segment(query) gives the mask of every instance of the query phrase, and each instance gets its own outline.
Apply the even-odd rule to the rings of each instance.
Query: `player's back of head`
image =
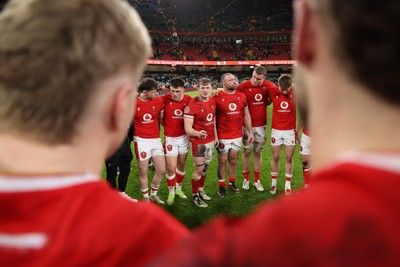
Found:
[[[400,81],[398,78],[400,71],[400,66],[397,61],[400,56],[400,29],[398,26],[400,22],[400,1],[396,0],[374,1],[376,0],[357,0],[353,1],[341,0],[307,0],[318,10],[321,15],[331,51],[335,56],[337,63],[344,72],[350,77],[361,84],[373,94],[389,103],[400,106]]]
[[[70,142],[77,133],[77,126],[84,118],[91,100],[100,93],[95,90],[100,82],[116,73],[124,67],[130,67],[133,73],[142,68],[151,50],[148,32],[135,11],[122,1],[109,0],[12,0],[0,14],[0,134],[10,132],[20,134],[43,143],[58,144]]]

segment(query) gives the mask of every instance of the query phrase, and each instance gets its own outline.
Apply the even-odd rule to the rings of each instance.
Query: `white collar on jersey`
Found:
[[[360,165],[367,166],[379,169],[388,171],[393,173],[400,174],[400,152],[394,153],[365,152],[355,151],[347,151],[339,154],[336,158],[333,163],[332,168],[342,164],[349,163],[354,163]]]
[[[65,175],[43,176],[12,176],[0,175],[0,192],[5,193],[30,192],[38,191],[51,190],[65,188],[77,185],[100,180],[100,176],[92,173],[81,173],[83,174]]]

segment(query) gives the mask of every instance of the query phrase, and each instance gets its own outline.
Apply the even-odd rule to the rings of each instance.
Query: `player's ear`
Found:
[[[313,61],[315,53],[316,43],[315,24],[316,22],[315,12],[310,5],[308,1],[302,0],[294,0],[294,22],[293,41],[292,48],[294,55],[295,59],[300,63],[304,65],[310,65]]]
[[[109,130],[112,132],[121,132],[126,133],[127,127],[132,119],[133,114],[134,98],[134,92],[132,86],[128,84],[124,84],[119,87],[112,96],[110,108],[109,121]]]

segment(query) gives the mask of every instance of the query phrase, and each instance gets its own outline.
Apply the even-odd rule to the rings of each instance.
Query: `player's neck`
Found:
[[[227,94],[235,94],[236,90],[229,90],[225,88],[223,88],[223,92]]]
[[[397,120],[400,116],[400,109],[378,99],[364,89],[356,85],[340,83],[341,89],[324,87],[324,92],[329,91],[327,98],[318,97],[319,101],[311,101],[311,110],[318,110],[318,112],[311,112],[310,121],[313,151],[312,158],[313,169],[317,170],[328,164],[339,155],[347,151],[366,151],[370,152],[377,151],[396,152],[400,151],[400,125]],[[333,101],[329,98],[329,94],[336,95],[340,101]]]
[[[141,93],[138,97],[140,100],[145,101],[149,101],[153,98],[150,98],[142,94]]]
[[[0,173],[29,174],[60,174],[83,173],[91,173],[100,174],[105,154],[98,150],[92,150],[96,144],[87,142],[87,144],[82,143],[74,145],[46,145],[35,142],[22,137],[16,138],[10,135],[0,135],[0,145],[3,155],[0,159]],[[90,153],[92,151],[96,153]]]
[[[205,98],[200,96],[196,97],[200,100],[198,101],[204,102],[208,102],[210,97]]]

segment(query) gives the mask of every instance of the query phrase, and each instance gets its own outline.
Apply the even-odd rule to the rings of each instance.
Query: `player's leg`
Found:
[[[226,171],[226,167],[228,159],[228,151],[225,146],[227,145],[221,139],[218,148],[218,168],[217,166],[218,183],[219,187],[218,196],[222,198],[225,197],[226,185],[225,179]]]
[[[277,190],[277,181],[279,170],[279,162],[280,158],[281,150],[282,145],[271,145],[272,156],[271,163],[271,186],[270,193],[272,194],[276,194]]]
[[[214,142],[209,142],[211,143],[205,144],[206,151],[205,149],[205,163],[204,168],[202,172],[199,184],[199,195],[202,199],[203,200],[211,200],[211,196],[210,198],[206,193],[204,188],[205,184],[206,176],[208,168],[213,158],[215,149]]]
[[[248,136],[247,131],[244,127],[243,130],[243,144],[242,163],[242,170],[243,178],[244,178],[242,187],[245,191],[250,189],[249,183],[250,165],[250,158],[252,150],[252,145],[248,143]]]
[[[311,156],[309,155],[302,155],[302,165],[303,171],[304,183],[304,187],[305,189],[309,187],[309,184],[311,176],[311,167],[310,160]]]
[[[184,154],[180,154],[178,155],[177,164],[175,175],[176,179],[176,195],[177,195],[182,199],[187,199],[187,197],[182,190],[182,187],[185,175],[185,166],[187,159],[188,154],[186,153]]]
[[[291,183],[293,175],[293,155],[295,150],[295,146],[291,145],[286,145],[284,146],[285,150],[285,175],[286,179],[285,184],[285,193],[286,195],[291,194]]]
[[[287,195],[291,194],[291,183],[293,176],[293,153],[294,155],[296,141],[295,140],[295,131],[293,130],[287,130],[289,131],[284,131],[284,137],[285,157],[285,175],[286,179],[285,186],[285,194]]]
[[[138,175],[139,183],[141,191],[143,198],[144,201],[149,201],[148,186],[148,179],[147,175],[148,171],[148,157],[147,159],[139,160],[138,158]]]
[[[205,157],[193,157],[194,166],[194,170],[192,174],[192,191],[193,201],[196,206],[204,208],[208,206],[199,195],[199,186],[201,178],[201,176],[204,170],[205,166]]]
[[[159,204],[165,204],[165,202],[160,199],[157,194],[160,185],[163,177],[165,173],[165,156],[163,155],[155,155],[151,157],[154,165],[155,171],[152,182],[151,187],[151,194],[150,199],[155,202]]]
[[[311,162],[310,164],[311,156],[311,138],[305,134],[303,133],[301,138],[300,147],[300,153],[302,157],[303,176],[304,178],[304,188],[307,188],[309,185],[311,174]]]
[[[135,145],[134,143],[135,153],[138,165],[138,177],[140,188],[143,198],[144,201],[149,201],[148,177],[147,177],[149,165],[149,160],[151,156],[150,152],[148,148],[149,147],[148,140],[140,138],[135,138]]]
[[[254,128],[254,134],[255,140],[253,146],[253,150],[254,178],[254,185],[258,191],[262,192],[264,189],[260,180],[261,171],[262,165],[262,155],[264,147],[266,140],[266,126],[261,126],[263,127],[258,127]]]
[[[193,202],[196,206],[204,208],[209,206],[200,198],[199,194],[199,185],[202,173],[203,173],[205,165],[205,153],[206,149],[204,144],[192,144],[192,154],[193,158],[194,168],[192,175],[192,190]]]
[[[176,173],[175,175],[177,164],[178,156],[166,155],[165,158],[167,169],[166,175],[167,183],[169,190],[168,198],[167,199],[167,203],[168,205],[172,205],[174,203],[175,195]]]
[[[236,188],[236,182],[237,166],[238,158],[240,150],[236,150],[233,148],[231,148],[228,153],[228,177],[229,187],[233,192],[238,193],[240,192],[240,190],[237,186]]]
[[[276,194],[277,190],[277,181],[279,170],[279,164],[281,152],[282,145],[284,144],[283,131],[277,130],[272,128],[271,133],[271,149],[272,153],[271,166],[271,186],[270,193],[274,195]]]

